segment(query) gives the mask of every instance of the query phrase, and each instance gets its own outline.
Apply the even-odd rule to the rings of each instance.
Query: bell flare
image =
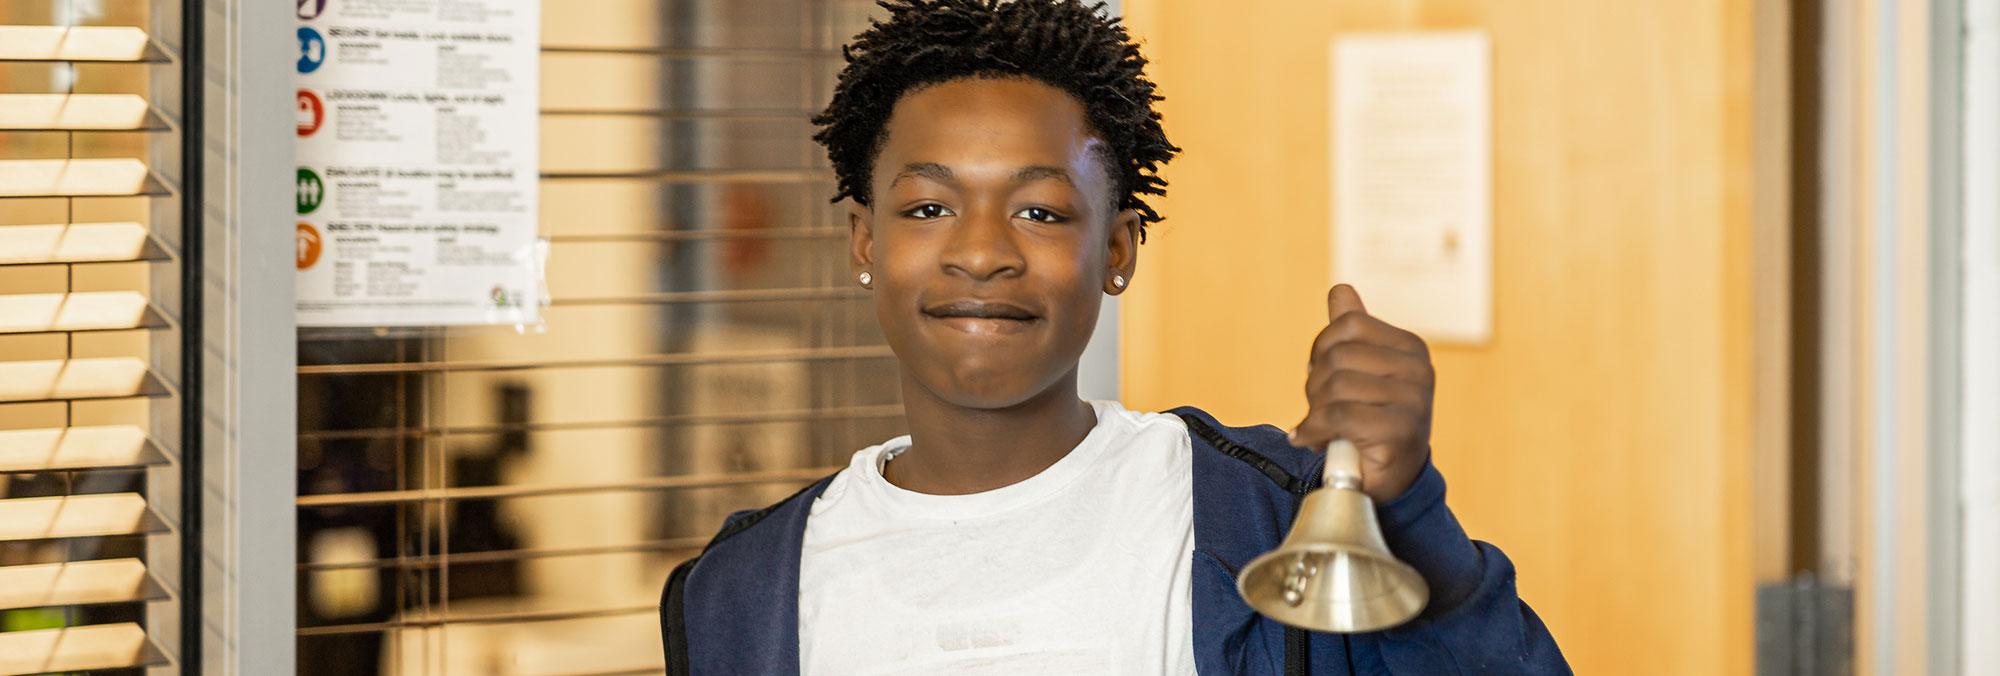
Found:
[[[1383,539],[1369,497],[1354,489],[1321,489],[1308,495],[1290,534],[1278,548],[1251,561],[1238,576],[1238,591],[1254,610],[1281,623],[1320,632],[1351,633],[1375,631],[1401,625],[1420,614],[1428,600],[1428,587],[1419,572],[1392,556]]]

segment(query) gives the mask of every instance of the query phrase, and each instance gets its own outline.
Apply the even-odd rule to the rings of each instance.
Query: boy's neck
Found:
[[[1003,409],[976,409],[957,406],[939,399],[921,386],[904,378],[905,414],[913,445],[886,466],[883,475],[894,485],[914,492],[943,495],[961,495],[993,490],[1031,478],[1063,458],[1083,440],[1097,423],[1094,408],[1078,397],[1074,369],[1053,386],[1025,402]]]

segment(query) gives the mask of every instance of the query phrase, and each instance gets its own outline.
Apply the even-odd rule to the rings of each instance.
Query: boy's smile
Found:
[[[1040,321],[1040,316],[1024,308],[1004,301],[991,301],[975,299],[968,299],[930,306],[923,309],[923,314],[953,329],[972,334],[1011,334],[1025,331],[1035,322]]]
[[[1029,79],[961,78],[915,90],[897,102],[874,166],[871,206],[850,214],[854,266],[871,274],[879,322],[904,371],[906,396],[929,396],[959,408],[1007,409],[1041,395],[1074,398],[1074,371],[1094,328],[1103,293],[1119,291],[1108,282],[1115,275],[1132,276],[1139,219],[1133,211],[1114,212],[1114,188],[1099,140],[1087,126],[1083,106],[1066,91]]]

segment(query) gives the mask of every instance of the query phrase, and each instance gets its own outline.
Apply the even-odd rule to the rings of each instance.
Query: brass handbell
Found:
[[[1417,571],[1394,557],[1386,545],[1369,496],[1362,492],[1358,448],[1351,442],[1341,438],[1329,445],[1322,486],[1305,496],[1291,531],[1279,547],[1252,560],[1237,577],[1238,592],[1254,610],[1281,623],[1320,632],[1353,633],[1374,631],[1399,625],[1418,615],[1428,601],[1428,586]]]

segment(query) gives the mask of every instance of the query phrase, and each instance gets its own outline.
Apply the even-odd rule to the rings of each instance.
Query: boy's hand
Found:
[[[1426,345],[1420,337],[1369,315],[1354,287],[1342,283],[1331,288],[1328,299],[1329,324],[1314,340],[1305,388],[1310,410],[1291,433],[1291,444],[1320,450],[1336,438],[1351,440],[1360,449],[1363,490],[1379,504],[1401,495],[1416,479],[1428,459],[1434,373]]]

